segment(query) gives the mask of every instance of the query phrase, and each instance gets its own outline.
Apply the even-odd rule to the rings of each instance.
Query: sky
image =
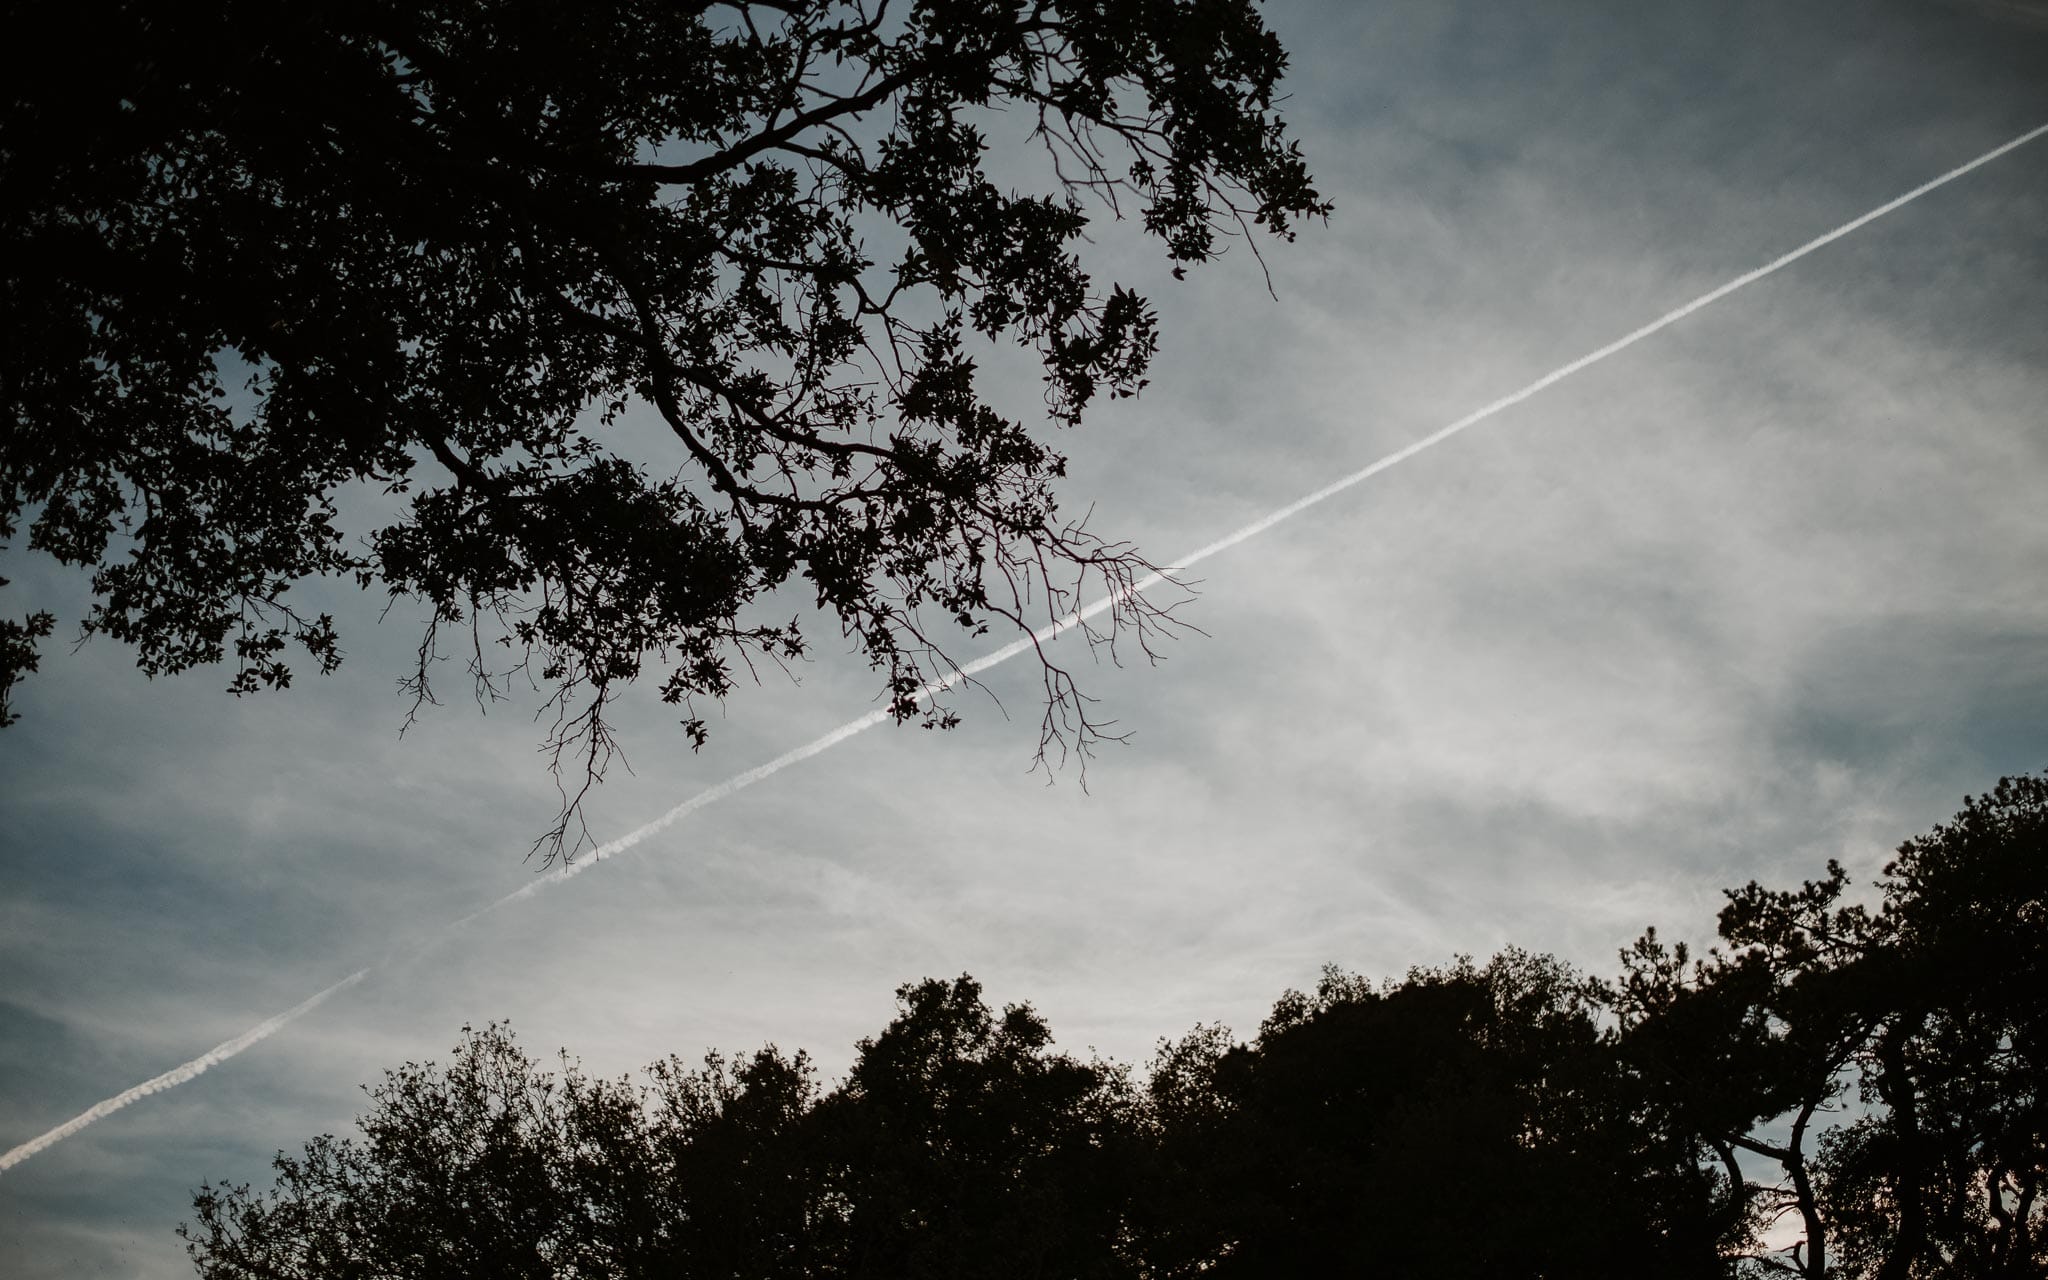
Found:
[[[1517,944],[1605,973],[1640,930],[1705,941],[1724,887],[1813,877],[1834,856],[1867,883],[1892,849],[2004,775],[2048,769],[2048,138],[2011,153],[1199,568],[1187,635],[1157,664],[1083,665],[1083,686],[1131,737],[1078,770],[1031,774],[1039,705],[1028,660],[991,671],[952,732],[878,728],[701,810],[589,872],[450,932],[444,925],[534,879],[524,854],[556,802],[524,711],[454,699],[399,738],[411,619],[336,589],[348,662],[283,694],[231,699],[218,672],[148,682],[117,644],[57,647],[18,698],[24,721],[0,735],[0,1143],[12,1147],[369,965],[376,971],[269,1040],[0,1174],[0,1270],[17,1279],[187,1275],[175,1229],[201,1181],[264,1182],[271,1154],[349,1127],[384,1068],[446,1055],[463,1025],[508,1019],[530,1051],[566,1047],[597,1075],[766,1043],[809,1050],[830,1077],[890,1016],[899,983],[972,972],[994,1002],[1032,1002],[1065,1048],[1143,1064],[1158,1040],[1213,1021],[1250,1033],[1276,997],[1331,962],[1375,978]],[[1162,311],[1165,345],[1142,399],[1101,406],[1069,436],[1065,505],[1167,563],[2048,120],[2048,5],[1897,0],[1693,4],[1270,1],[1266,13],[1294,57],[1287,112],[1335,215],[1266,254],[1276,299],[1245,253],[1172,282],[1159,258],[1105,227],[1098,272],[1146,289]],[[615,770],[592,811],[600,839],[625,834],[687,797],[870,711],[877,683],[856,658],[825,648],[795,676],[740,690],[695,756],[651,692],[622,708],[633,773]],[[83,589],[45,564],[9,555],[10,606],[78,615]]]

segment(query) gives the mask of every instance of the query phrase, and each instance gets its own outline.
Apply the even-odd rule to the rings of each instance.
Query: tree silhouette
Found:
[[[430,608],[411,694],[430,701],[435,656],[461,653],[482,699],[524,674],[554,695],[556,765],[575,750],[559,843],[585,786],[611,755],[606,700],[651,666],[698,743],[697,701],[729,690],[737,664],[792,659],[811,644],[799,621],[761,618],[770,591],[796,582],[884,675],[896,716],[947,722],[917,691],[952,668],[948,629],[1027,628],[1064,613],[1083,589],[1117,595],[1103,639],[1162,617],[1126,588],[1147,563],[1059,513],[1052,488],[1065,464],[1029,419],[1071,426],[1096,397],[1136,394],[1158,341],[1153,311],[1135,292],[1094,282],[1075,252],[1096,210],[1134,218],[1180,269],[1215,257],[1233,235],[1277,234],[1327,211],[1274,108],[1285,55],[1248,0],[611,0],[568,6],[513,0],[165,5],[133,0],[66,0],[19,13],[0,125],[0,394],[6,399],[0,534],[92,572],[96,600],[84,628],[132,643],[151,674],[233,659],[236,692],[288,683],[293,648],[330,670],[342,655],[334,619],[297,610],[288,588],[313,575],[352,576]],[[1099,736],[1069,675],[1046,657],[1042,751]],[[1038,363],[1045,387],[1042,415],[992,403],[978,376],[1008,346]],[[405,496],[402,512],[354,541],[341,502],[350,485]],[[0,697],[33,663],[39,615],[0,631]],[[635,461],[615,420],[646,409],[667,435],[663,457]],[[993,169],[988,128],[1021,121],[1039,162],[1008,146]]]
[[[971,977],[946,982],[929,980],[899,989],[900,1015],[880,1036],[863,1041],[846,1083],[821,1100],[817,1115],[823,1148],[832,1152],[824,1185],[843,1213],[836,1226],[840,1255],[819,1275],[940,1280],[950,1277],[1138,1276],[1120,1245],[1127,1166],[1136,1129],[1134,1098],[1121,1069],[1052,1052],[1048,1025],[1025,1005],[990,1011]]]
[[[1875,906],[1842,902],[1849,880],[1840,864],[1794,891],[1770,891],[1754,883],[1731,893],[1719,923],[1723,946],[1697,962],[1647,936],[1628,952],[1616,1004],[1626,1028],[1624,1053],[1657,1095],[1670,1123],[1693,1132],[1725,1161],[1743,1211],[1763,1220],[1794,1214],[1802,1239],[1790,1253],[1754,1256],[1761,1271],[1892,1280],[1911,1277],[2040,1275],[2048,1261],[2048,1101],[2048,778],[2003,779],[1989,796],[1970,799],[1953,822],[1903,844],[1884,870]],[[1739,1159],[1762,1156],[1777,1177],[1743,1176]],[[1822,1130],[1837,1112],[1851,1118]]]
[[[1022,1005],[991,1012],[971,978],[902,987],[899,1016],[879,1036],[863,1042],[848,1080],[821,1096],[807,1060],[767,1048],[737,1062],[713,1054],[697,1069],[672,1060],[656,1065],[643,1085],[589,1080],[570,1062],[544,1072],[501,1026],[466,1033],[447,1067],[415,1063],[386,1074],[356,1140],[319,1137],[298,1157],[279,1154],[275,1187],[207,1186],[195,1196],[196,1223],[180,1228],[200,1274],[210,1280],[279,1280],[284,1277],[780,1277],[1137,1276],[1121,1249],[1121,1170],[1136,1138],[1133,1095],[1121,1070],[1053,1053],[1045,1023]]]
[[[1145,1222],[1159,1274],[1260,1277],[1365,1274],[1399,1277],[1610,1276],[1621,1258],[1646,1275],[1722,1275],[1708,1176],[1687,1147],[1638,1124],[1630,1090],[1598,1020],[1593,985],[1548,958],[1509,950],[1483,965],[1416,971],[1381,988],[1329,969],[1315,994],[1288,993],[1249,1044],[1232,1045],[1209,1029],[1163,1049],[1152,1079],[1163,1163]]]
[[[540,1070],[500,1027],[466,1035],[447,1069],[408,1064],[375,1089],[360,1141],[326,1136],[278,1162],[275,1188],[203,1187],[185,1238],[206,1280],[309,1280],[313,1277],[1105,1277],[1379,1275],[1407,1280],[1552,1280],[1613,1275],[2005,1280],[2048,1274],[2048,779],[2008,779],[1945,826],[1901,846],[1872,905],[1845,904],[1842,869],[1788,892],[1750,885],[1729,894],[1720,947],[1699,961],[1646,935],[1613,983],[1590,980],[1551,958],[1512,950],[1375,984],[1331,967],[1313,993],[1287,992],[1249,1042],[1209,1025],[1162,1045],[1141,1088],[1123,1067],[1055,1052],[1046,1023],[1026,1005],[991,1010],[971,977],[902,986],[891,1025],[860,1044],[845,1080],[821,1090],[804,1055],[657,1063],[641,1086]],[[1768,1251],[1763,1231],[1786,1219],[1802,1232],[1796,1249]]]

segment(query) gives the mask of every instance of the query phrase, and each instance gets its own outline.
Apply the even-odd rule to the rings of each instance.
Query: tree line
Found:
[[[448,1064],[409,1064],[385,1075],[355,1138],[321,1137],[276,1161],[273,1187],[204,1186],[182,1235],[207,1280],[295,1277],[1244,1277],[1367,1274],[1396,1277],[1742,1276],[2039,1277],[2048,1271],[2048,776],[2007,778],[1943,825],[1900,846],[1867,900],[1853,900],[1841,865],[1791,890],[1749,885],[1726,894],[1715,945],[1697,957],[1647,931],[1606,979],[1518,949],[1374,982],[1330,967],[1312,992],[1287,991],[1249,1040],[1208,1025],[1161,1044],[1147,1071],[1058,1051],[1045,1020],[1024,1003],[994,1009],[971,976],[903,985],[897,1014],[829,1088],[802,1051],[657,1062],[640,1081],[589,1078],[567,1056],[550,1071],[499,1025],[465,1033]]]

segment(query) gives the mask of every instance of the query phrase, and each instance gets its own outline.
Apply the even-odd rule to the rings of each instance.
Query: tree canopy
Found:
[[[386,1075],[359,1141],[320,1137],[299,1157],[280,1156],[274,1189],[206,1188],[196,1197],[197,1225],[184,1230],[201,1274],[211,1277],[785,1277],[1136,1276],[1118,1250],[1123,1166],[1135,1137],[1133,1095],[1121,1070],[1052,1052],[1047,1025],[1025,1005],[992,1012],[972,978],[905,985],[895,1021],[861,1045],[847,1081],[824,1093],[805,1058],[767,1047],[744,1059],[657,1063],[642,1085],[589,1079],[568,1061],[558,1073],[542,1070],[500,1026],[466,1033],[447,1068],[413,1063]]]
[[[1094,216],[1128,217],[1162,244],[1176,276],[1243,236],[1291,237],[1299,220],[1328,212],[1275,107],[1286,56],[1250,0],[464,0],[170,4],[136,0],[49,0],[12,6],[0,135],[1,536],[91,571],[95,600],[82,626],[132,644],[149,674],[229,660],[236,692],[287,684],[295,653],[326,671],[343,656],[335,618],[295,607],[292,584],[331,575],[425,602],[430,621],[408,689],[428,701],[436,656],[460,656],[484,698],[524,674],[554,696],[556,756],[573,747],[590,776],[610,755],[606,700],[649,671],[701,743],[697,701],[726,694],[740,666],[806,653],[803,621],[761,616],[776,588],[796,583],[881,672],[898,718],[948,719],[918,691],[953,667],[947,636],[1042,625],[1090,589],[1119,599],[1103,635],[1157,625],[1158,611],[1124,589],[1147,563],[1058,510],[1053,487],[1065,466],[1047,431],[1079,422],[1093,400],[1137,394],[1158,341],[1155,313],[1137,292],[1091,278],[1077,251]],[[1042,750],[1098,736],[1068,673],[1046,657]],[[1010,349],[1040,366],[1043,406],[996,404],[984,368]],[[34,662],[51,617],[0,623],[0,698]],[[651,413],[668,442],[658,459],[621,444],[620,417]],[[381,492],[389,514],[354,530],[348,495]]]
[[[1880,879],[1876,903],[1843,902],[1849,879],[1838,862],[1796,890],[1768,890],[1754,883],[1730,894],[1720,917],[1721,945],[1696,962],[1649,934],[1624,955],[1626,971],[1613,999],[1622,1025],[1621,1051],[1656,1092],[1661,1122],[1691,1136],[1723,1162],[1745,1210],[1761,1220],[1791,1216],[1801,1237],[1797,1251],[1768,1259],[1769,1269],[1805,1277],[2037,1276],[2048,1272],[2048,845],[2048,777],[2018,777],[1969,802],[1953,821],[1901,845]],[[1741,1161],[1762,1162],[1770,1177],[1744,1172]]]
[[[277,1162],[274,1187],[205,1186],[183,1235],[206,1280],[309,1280],[313,1277],[1284,1277],[1363,1274],[1423,1280],[1655,1276],[2014,1280],[2048,1274],[2048,778],[2013,778],[1969,804],[1954,822],[1901,846],[1868,904],[1846,903],[1842,869],[1792,891],[1749,885],[1728,895],[1717,946],[1698,961],[1646,934],[1610,982],[1519,950],[1375,983],[1330,967],[1313,993],[1287,992],[1249,1041],[1211,1025],[1162,1043],[1142,1080],[1122,1065],[1057,1052],[1044,1019],[1024,1004],[991,1010],[972,978],[906,984],[890,1026],[860,1044],[846,1078],[826,1089],[803,1053],[659,1062],[639,1084],[540,1068],[501,1026],[465,1034],[448,1066],[410,1064],[387,1075],[355,1140],[324,1136]]]

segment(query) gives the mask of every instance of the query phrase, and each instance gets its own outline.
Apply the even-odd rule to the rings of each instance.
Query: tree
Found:
[[[1605,1276],[1622,1269],[1663,1276],[1723,1276],[1720,1222],[1710,1210],[1714,1182],[1688,1145],[1642,1123],[1594,999],[1597,987],[1550,958],[1508,950],[1481,967],[1464,960],[1442,970],[1418,969],[1384,987],[1329,969],[1314,995],[1289,992],[1250,1043],[1235,1045],[1210,1028],[1162,1048],[1150,1085],[1160,1158],[1139,1230],[1142,1251],[1164,1276],[1271,1277],[1366,1274],[1412,1278]]]
[[[1693,961],[1683,943],[1666,948],[1652,929],[1621,955],[1626,969],[1609,998],[1623,1026],[1620,1051],[1660,1127],[1690,1137],[1719,1161],[1726,1175],[1724,1200],[1716,1211],[1745,1255],[1761,1267],[1819,1280],[1829,1274],[1829,1215],[1815,1178],[1815,1145],[1845,1087],[1845,1076],[1870,1030],[1855,952],[1845,942],[1863,920],[1860,908],[1835,908],[1847,877],[1831,862],[1829,877],[1791,892],[1768,893],[1755,883],[1733,893],[1721,916],[1722,937],[1734,946]],[[1763,1233],[1787,1215],[1796,1215],[1802,1235],[1787,1259],[1763,1250]],[[1769,1160],[1781,1178],[1759,1180],[1744,1160]]]
[[[387,1074],[355,1139],[320,1136],[299,1156],[278,1155],[275,1187],[205,1186],[194,1196],[196,1222],[180,1229],[205,1280],[260,1280],[718,1277],[1114,1277],[1138,1275],[1122,1249],[1124,1163],[1135,1139],[1134,1096],[1121,1070],[1053,1052],[1045,1023],[1025,1005],[990,1011],[971,977],[903,986],[898,1015],[878,1037],[862,1041],[847,1081],[821,1094],[807,1058],[767,1047],[742,1060],[712,1054],[696,1069],[672,1059],[652,1067],[644,1084],[589,1080],[566,1057],[559,1072],[542,1071],[502,1026],[465,1034],[448,1066],[411,1064]]]
[[[182,5],[135,0],[50,0],[11,7],[12,41],[0,138],[0,392],[6,400],[0,535],[92,571],[95,601],[82,627],[131,643],[151,675],[232,659],[237,693],[288,683],[293,649],[329,671],[343,656],[335,619],[295,608],[292,584],[333,575],[425,602],[430,618],[408,686],[418,711],[444,648],[461,653],[482,700],[524,674],[553,696],[555,765],[575,757],[555,849],[612,752],[607,700],[650,667],[700,745],[698,701],[728,692],[738,664],[788,661],[812,644],[800,622],[763,619],[783,584],[801,585],[882,673],[897,718],[950,722],[920,691],[955,666],[946,629],[1028,628],[1064,614],[1087,588],[1117,601],[1097,640],[1134,627],[1141,644],[1164,614],[1128,589],[1147,562],[1059,513],[1052,487],[1064,463],[1026,414],[990,402],[979,374],[1014,349],[1042,367],[1045,422],[1072,426],[1097,397],[1136,395],[1157,344],[1155,314],[1136,292],[1092,280],[1075,251],[1097,209],[1135,217],[1180,273],[1243,233],[1290,237],[1298,220],[1328,212],[1274,108],[1285,55],[1248,0],[450,0]],[[1047,698],[1040,753],[1101,736],[1069,674],[1041,652]],[[32,664],[41,614],[0,630],[0,696]],[[1043,179],[993,168],[988,130],[999,125],[1035,144]],[[650,411],[670,445],[658,463],[629,456],[619,418]],[[404,505],[357,542],[344,495],[380,489]]]
[[[890,1026],[861,1043],[845,1080],[821,1092],[806,1058],[764,1048],[748,1058],[656,1063],[642,1084],[590,1080],[571,1062],[543,1071],[500,1026],[465,1034],[448,1066],[411,1064],[387,1074],[355,1139],[320,1136],[299,1156],[278,1155],[275,1187],[203,1186],[183,1235],[205,1280],[307,1280],[332,1277],[948,1277],[1295,1275],[1359,1269],[1410,1277],[1604,1275],[1624,1255],[1663,1275],[1718,1274],[1701,1202],[1708,1176],[1632,1128],[1582,980],[1548,959],[1510,952],[1483,966],[1416,972],[1382,990],[1333,972],[1314,996],[1288,993],[1251,1046],[1202,1030],[1166,1050],[1144,1091],[1117,1065],[1054,1052],[1046,1023],[1026,1005],[990,1010],[972,978],[906,984]]]
[[[1719,923],[1723,945],[1696,963],[1649,935],[1624,956],[1629,967],[1617,995],[1626,1053],[1676,1126],[1691,1129],[1724,1160],[1739,1197],[1764,1218],[1796,1213],[1802,1237],[1790,1255],[1756,1254],[1759,1271],[1890,1280],[1938,1276],[2039,1276],[2048,1265],[2048,909],[2048,778],[2004,778],[1989,796],[1969,798],[1954,821],[1901,845],[1879,881],[1875,905],[1842,902],[1849,880],[1840,864],[1794,891],[1768,890],[1755,883],[1730,893]],[[1784,1184],[1742,1175],[1738,1155],[1763,1156],[1782,1173]]]
[[[278,1162],[276,1188],[202,1187],[185,1238],[205,1280],[307,1280],[329,1277],[1028,1277],[1263,1277],[1370,1274],[1414,1280],[1548,1280],[1636,1271],[1659,1276],[2015,1280],[2048,1270],[2048,778],[2013,778],[1897,852],[1872,904],[1846,903],[1842,868],[1787,892],[1751,884],[1728,894],[1719,946],[1698,960],[1648,934],[1628,950],[1616,982],[1593,981],[1549,957],[1511,950],[1377,984],[1329,967],[1314,993],[1286,992],[1250,1042],[1210,1025],[1163,1044],[1141,1089],[1123,1066],[1055,1052],[1046,1022],[1024,1004],[992,1011],[972,978],[903,985],[891,1025],[861,1043],[846,1079],[820,1090],[804,1054],[658,1063],[642,1086],[539,1071],[499,1027],[467,1035],[448,1069],[407,1065],[374,1091],[361,1142],[323,1137]],[[1768,1252],[1762,1230],[1790,1216],[1803,1233],[1795,1249]]]
[[[1954,820],[1901,845],[1880,882],[1882,901],[1871,922],[1868,960],[1875,1028],[1859,1064],[1860,1117],[1824,1142],[1819,1174],[1836,1211],[1845,1274],[1889,1280],[1934,1276],[2023,1277],[2048,1273],[2048,970],[2048,777],[2004,778],[1989,795],[1969,798]]]
[[[841,1209],[834,1226],[837,1256],[815,1274],[893,1280],[950,1280],[954,1277],[1135,1277],[1142,1274],[1123,1245],[1138,1103],[1122,1067],[1052,1052],[1050,1028],[1029,1006],[1013,1005],[996,1014],[983,1003],[979,983],[964,975],[950,982],[928,980],[898,989],[899,1015],[880,1036],[860,1042],[858,1058],[845,1083],[821,1101],[818,1111],[822,1147],[831,1153],[824,1184],[829,1201]]]
[[[647,1085],[589,1079],[565,1056],[560,1073],[541,1070],[501,1025],[464,1033],[449,1065],[407,1063],[371,1092],[373,1110],[359,1121],[361,1141],[325,1135],[308,1143],[302,1157],[278,1154],[276,1186],[261,1194],[246,1186],[204,1186],[195,1196],[196,1224],[179,1228],[200,1274],[214,1280],[292,1277],[528,1277],[680,1275],[805,1276],[818,1203],[801,1128],[818,1095],[807,1060],[766,1049],[738,1062],[710,1054],[697,1070],[671,1060],[652,1067]]]
[[[1418,971],[1381,989],[1332,971],[1313,997],[1288,992],[1251,1045],[1203,1028],[1164,1050],[1146,1089],[1134,1088],[1126,1068],[1055,1052],[1046,1023],[1026,1005],[990,1010],[972,978],[905,984],[891,1025],[861,1043],[845,1080],[820,1091],[807,1059],[767,1047],[746,1058],[657,1063],[642,1084],[589,1080],[570,1062],[544,1072],[500,1026],[466,1034],[448,1067],[411,1064],[387,1074],[356,1139],[316,1138],[301,1156],[278,1155],[275,1187],[203,1186],[183,1235],[205,1280],[309,1280],[313,1277],[797,1277],[812,1278],[1285,1276],[1360,1271],[1408,1277],[1607,1275],[1622,1256],[1659,1275],[1721,1275],[1707,1175],[1684,1147],[1635,1125],[1610,1038],[1595,1021],[1591,985],[1550,959],[1509,951],[1485,965]]]

